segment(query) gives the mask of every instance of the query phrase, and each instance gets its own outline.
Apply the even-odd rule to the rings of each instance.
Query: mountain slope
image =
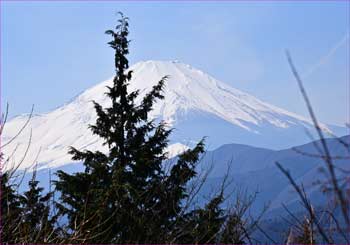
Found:
[[[204,184],[198,197],[199,202],[212,195],[214,191],[219,189],[226,174],[229,176],[228,180],[231,184],[227,186],[226,194],[230,194],[242,191],[247,191],[248,196],[257,192],[256,200],[253,204],[252,209],[252,213],[258,213],[263,209],[266,204],[270,203],[268,216],[276,216],[276,214],[285,214],[285,210],[282,207],[282,203],[292,210],[299,211],[302,209],[298,196],[293,189],[287,179],[276,166],[274,162],[278,162],[288,169],[297,182],[303,184],[307,193],[315,207],[319,204],[324,205],[327,200],[327,196],[321,193],[321,186],[313,183],[325,180],[325,174],[319,170],[326,165],[321,158],[307,155],[309,154],[319,154],[314,146],[321,141],[315,141],[307,144],[294,147],[282,150],[274,150],[238,144],[230,144],[224,145],[212,151],[206,152],[198,165],[199,176],[203,176],[205,172],[210,171],[207,181]],[[334,164],[338,167],[346,171],[350,171],[349,159],[350,155],[348,146],[346,147],[336,139],[326,139],[331,155],[339,159],[334,159]],[[71,163],[57,168],[46,169],[42,169],[37,172],[37,177],[41,185],[48,188],[50,179],[56,179],[54,173],[58,170],[63,170],[69,173],[85,170],[82,164]],[[339,138],[350,146],[350,135]],[[23,183],[27,183],[31,178],[31,173],[26,173]],[[344,172],[336,170],[336,175],[339,177],[344,176]],[[171,159],[166,164],[170,164],[175,161]],[[20,190],[24,190],[26,186],[22,185]],[[301,155],[299,152],[307,153]],[[233,200],[227,198],[228,202]]]
[[[203,188],[203,192],[206,193],[219,188],[226,173],[234,183],[226,190],[228,194],[238,190],[247,190],[247,193],[252,194],[258,192],[256,200],[253,205],[253,211],[261,211],[266,204],[270,203],[269,208],[269,212],[272,216],[277,214],[286,213],[282,207],[282,203],[294,210],[301,210],[300,200],[297,194],[281,171],[276,167],[275,163],[279,162],[282,166],[288,170],[298,184],[302,183],[308,196],[312,201],[313,205],[325,205],[328,201],[332,200],[329,195],[322,193],[322,186],[319,182],[325,183],[329,176],[322,169],[327,169],[324,160],[320,157],[315,157],[320,155],[315,145],[320,146],[320,141],[314,141],[306,144],[282,150],[273,150],[236,144],[228,144],[206,153],[202,159],[199,167],[199,171],[206,171],[212,166],[207,182]],[[326,141],[336,169],[335,174],[341,181],[350,170],[349,157],[350,159],[350,135],[339,138],[342,142],[337,139],[328,138]]]
[[[169,75],[165,90],[165,99],[157,102],[150,116],[157,120],[163,120],[176,129],[171,136],[171,143],[176,145],[169,147],[178,151],[180,146],[184,148],[190,146],[204,136],[208,136],[208,146],[212,149],[222,144],[234,142],[274,148],[281,148],[305,142],[307,139],[304,132],[304,128],[312,128],[311,122],[300,116],[264,102],[248,94],[231,87],[188,65],[177,62],[165,61],[147,61],[138,63],[130,68],[133,72],[133,78],[130,83],[129,90],[139,90],[141,99],[164,75]],[[25,168],[38,161],[40,167],[59,167],[72,161],[67,153],[69,145],[81,149],[104,150],[99,139],[91,134],[88,125],[95,123],[95,112],[91,101],[94,100],[105,106],[110,102],[105,95],[107,85],[111,85],[113,79],[109,79],[85,91],[66,104],[48,113],[34,116],[23,132],[10,144],[3,149],[6,156],[15,151],[24,153],[32,130],[31,144],[25,161],[20,168]],[[4,144],[13,137],[27,120],[27,116],[19,116],[8,122],[5,128],[3,139]],[[331,132],[324,124],[322,127],[325,132]]]

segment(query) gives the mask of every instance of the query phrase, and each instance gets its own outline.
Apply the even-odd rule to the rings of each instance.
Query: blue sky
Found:
[[[11,116],[30,111],[31,104],[35,104],[35,113],[43,113],[63,104],[80,92],[113,75],[113,52],[106,44],[109,39],[103,32],[113,27],[116,21],[116,12],[121,11],[130,18],[131,32],[130,62],[134,63],[141,60],[178,60],[200,69],[238,89],[248,92],[263,100],[299,114],[306,115],[306,110],[295,82],[291,75],[284,53],[286,47],[290,50],[300,73],[305,75],[304,82],[319,118],[324,122],[343,125],[349,121],[349,1],[297,2],[210,2],[76,2],[5,2],[1,1],[1,104],[9,102]]]

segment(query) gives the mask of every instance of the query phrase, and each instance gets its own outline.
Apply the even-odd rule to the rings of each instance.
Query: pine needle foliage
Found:
[[[180,215],[182,208],[182,200],[187,196],[186,185],[196,175],[195,166],[201,153],[204,153],[204,144],[201,140],[194,148],[181,155],[168,174],[164,171],[163,163],[167,156],[165,152],[171,131],[164,122],[157,123],[148,117],[156,100],[163,99],[163,91],[167,77],[160,78],[158,82],[142,100],[140,104],[136,104],[135,100],[139,95],[139,91],[128,91],[128,87],[132,77],[132,72],[129,68],[127,56],[129,52],[129,28],[128,19],[122,15],[115,30],[105,31],[112,39],[108,44],[114,51],[115,74],[112,86],[107,87],[106,95],[110,101],[110,106],[105,108],[93,101],[97,117],[96,123],[90,126],[91,131],[103,140],[103,144],[109,148],[106,154],[99,151],[81,151],[72,147],[69,152],[75,160],[82,161],[86,171],[73,174],[58,171],[59,180],[55,184],[61,196],[57,205],[62,215],[66,215],[69,223],[69,229],[79,233],[82,242],[95,243],[149,243],[164,242]]]

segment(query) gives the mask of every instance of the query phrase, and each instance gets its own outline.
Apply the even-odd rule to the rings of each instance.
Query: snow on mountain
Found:
[[[175,127],[169,148],[169,156],[176,154],[190,146],[204,136],[208,136],[207,140],[209,148],[233,142],[269,147],[284,147],[308,141],[303,128],[312,128],[310,121],[303,117],[271,105],[215,79],[207,74],[188,65],[173,61],[147,61],[138,63],[130,68],[133,72],[133,78],[130,82],[129,91],[138,89],[140,93],[137,103],[163,76],[169,75],[164,92],[165,99],[157,102],[151,115],[154,119],[166,121],[170,127]],[[69,145],[79,149],[103,150],[100,139],[90,133],[87,125],[95,122],[95,112],[91,100],[96,101],[104,106],[108,105],[109,101],[105,94],[107,85],[113,84],[111,78],[85,91],[66,104],[48,113],[33,116],[28,125],[15,140],[3,148],[5,155],[9,156],[15,151],[8,166],[21,160],[30,139],[29,149],[25,159],[20,167],[22,169],[29,167],[34,163],[38,163],[38,168],[51,167],[58,167],[72,162],[71,158],[67,153]],[[2,140],[4,144],[13,137],[27,120],[27,116],[23,115],[14,118],[6,124]],[[326,125],[322,125],[323,131],[332,132]]]
[[[254,131],[244,123],[247,122],[258,125],[263,121],[267,121],[276,127],[285,128],[298,122],[309,123],[305,118],[268,104],[263,102],[248,94],[235,89],[188,65],[174,61],[170,62],[152,61],[147,61],[138,63],[132,67],[134,79],[130,82],[130,90],[140,89],[141,93],[141,97],[165,75],[171,76],[166,85],[165,94],[165,99],[156,105],[152,114],[155,117],[164,120],[173,126],[176,121],[178,116],[191,110],[196,110],[208,113],[213,114],[229,122],[249,131]],[[107,99],[104,95],[105,87],[111,84],[111,80],[107,80],[86,91],[76,99],[80,102],[85,103],[91,100],[95,100],[105,105]]]

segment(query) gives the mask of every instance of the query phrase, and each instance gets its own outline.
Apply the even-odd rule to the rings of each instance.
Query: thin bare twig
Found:
[[[290,54],[287,50],[286,52],[287,60],[294,76],[298,84],[299,88],[304,100],[313,123],[321,142],[322,147],[324,152],[324,162],[325,162],[331,177],[332,184],[339,200],[344,219],[350,228],[350,219],[348,214],[348,210],[347,203],[339,186],[336,176],[333,163],[329,149],[321,128],[314,112],[312,106],[305,89],[302,81],[297,71]]]

